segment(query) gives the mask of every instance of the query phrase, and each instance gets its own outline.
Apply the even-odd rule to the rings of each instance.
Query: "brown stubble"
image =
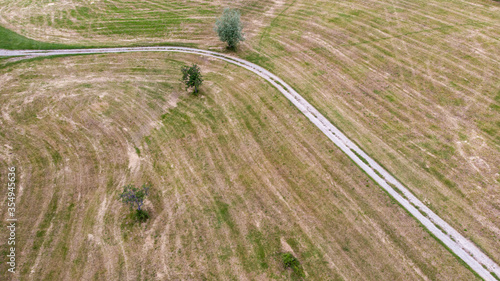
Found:
[[[500,85],[498,78],[498,40],[493,27],[498,26],[498,4],[491,2],[470,3],[456,2],[445,6],[435,2],[415,3],[396,1],[381,1],[338,3],[318,2],[313,3],[296,3],[275,21],[267,41],[253,42],[256,49],[270,57],[274,66],[273,71],[290,83],[332,121],[357,142],[372,156],[385,166],[436,212],[498,261],[500,234],[499,225],[498,163],[498,89]]]
[[[300,260],[309,278],[322,279],[333,277],[362,280],[377,279],[473,279],[473,275],[442,247],[349,160],[272,87],[253,75],[236,67],[208,59],[178,54],[151,53],[70,57],[23,63],[1,75],[0,79],[10,81],[1,93],[3,124],[10,124],[2,138],[13,146],[16,159],[23,166],[24,184],[28,187],[20,198],[20,220],[34,227],[22,230],[19,237],[21,244],[20,267],[23,278],[98,279],[215,279],[264,280],[273,276],[287,276],[280,263],[278,253],[285,250],[283,239]],[[145,225],[134,224],[125,217],[130,211],[116,200],[122,186],[131,182],[139,185],[147,181],[153,182],[154,190],[146,206],[152,217]],[[202,96],[189,97],[178,80],[180,65],[199,63],[206,77]],[[135,146],[141,151],[133,157]],[[51,216],[51,205],[56,206]],[[60,159],[52,151],[59,152]]]

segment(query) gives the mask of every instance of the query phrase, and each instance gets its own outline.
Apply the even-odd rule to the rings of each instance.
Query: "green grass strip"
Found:
[[[83,45],[69,45],[57,43],[48,43],[30,39],[15,32],[0,26],[0,49],[15,50],[40,50],[61,49],[94,48],[117,47],[136,47],[159,46],[170,46],[191,47],[196,48],[198,45],[194,43],[181,43],[165,42],[149,44],[147,43],[137,43],[125,45],[115,45],[111,46],[101,45],[95,45],[91,46]]]
[[[28,38],[18,34],[1,26],[0,27],[0,48],[3,49],[15,50],[16,49],[41,49],[39,50],[55,49],[66,48],[64,49],[73,48],[78,48],[75,46],[71,46],[63,44],[47,43],[34,40]]]

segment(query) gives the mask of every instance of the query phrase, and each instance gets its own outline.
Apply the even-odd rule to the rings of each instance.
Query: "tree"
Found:
[[[223,14],[220,19],[217,20],[214,29],[217,33],[221,41],[227,42],[229,49],[235,49],[238,43],[245,40],[243,36],[242,30],[243,26],[240,20],[240,13],[238,10],[227,8],[225,8]]]
[[[132,208],[136,207],[136,215],[135,213],[137,219],[142,221],[148,218],[148,214],[144,211],[141,208],[147,195],[149,194],[150,185],[143,184],[141,188],[136,188],[134,185],[131,184],[124,186],[124,191],[119,195],[119,199],[124,203],[128,205]]]
[[[200,69],[197,65],[198,64],[193,64],[191,67],[187,66],[183,66],[181,70],[183,75],[182,80],[186,85],[186,89],[191,88],[189,87],[194,87],[194,94],[198,93],[198,89],[201,85],[203,81]]]

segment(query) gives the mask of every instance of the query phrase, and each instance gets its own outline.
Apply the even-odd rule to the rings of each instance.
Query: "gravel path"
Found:
[[[156,51],[165,52],[177,52],[195,54],[217,58],[250,70],[271,83],[288,99],[314,124],[362,169],[396,200],[438,239],[450,249],[478,274],[484,279],[490,281],[500,280],[495,278],[493,274],[500,278],[500,266],[493,261],[471,242],[464,237],[432,211],[375,161],[367,155],[355,144],[351,141],[291,87],[278,77],[261,67],[248,61],[231,56],[215,52],[190,48],[178,47],[132,47],[128,48],[107,48],[51,50],[0,50],[0,57],[23,56],[36,57],[40,56],[109,53]]]

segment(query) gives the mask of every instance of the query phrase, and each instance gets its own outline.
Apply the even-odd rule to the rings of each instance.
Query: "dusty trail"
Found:
[[[57,55],[92,54],[155,51],[160,52],[177,52],[195,54],[216,58],[245,68],[265,79],[274,86],[289,100],[317,127],[361,168],[435,236],[458,256],[480,276],[484,279],[493,281],[497,280],[493,274],[500,277],[500,266],[487,256],[478,248],[432,211],[406,188],[375,161],[367,155],[354,143],[350,140],[290,86],[278,77],[260,66],[239,58],[215,52],[191,48],[177,47],[132,47],[130,48],[107,48],[85,49],[47,50],[0,50],[0,57],[23,56],[33,57]]]

